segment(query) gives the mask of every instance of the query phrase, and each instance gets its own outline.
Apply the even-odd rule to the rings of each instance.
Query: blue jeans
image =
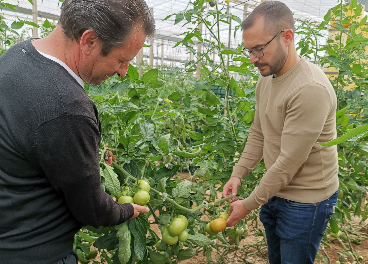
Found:
[[[316,256],[323,236],[337,200],[338,191],[328,199],[317,203],[300,203],[273,196],[266,204],[261,207],[260,215],[260,219],[265,229],[268,247],[268,256],[270,264],[313,264]]]

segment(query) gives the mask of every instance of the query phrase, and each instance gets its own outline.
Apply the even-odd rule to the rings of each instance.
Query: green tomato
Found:
[[[134,196],[134,203],[140,205],[144,206],[145,205],[147,204],[150,198],[150,196],[148,192],[144,190],[139,190]]]
[[[148,182],[144,180],[140,180],[138,181],[139,185],[139,188],[147,192],[149,192],[150,188],[150,186]]]
[[[185,226],[186,229],[188,225],[188,219],[183,215],[179,215],[175,218],[179,218],[183,220],[184,220],[184,221],[186,225]]]
[[[175,218],[168,228],[168,232],[169,232],[171,236],[176,236],[180,235],[180,233],[184,231],[186,227],[186,223],[185,222],[182,218]]]
[[[119,203],[121,204],[130,203],[134,203],[134,201],[133,197],[129,196],[121,196],[118,200]]]
[[[178,236],[171,236],[169,232],[168,231],[167,229],[162,235],[162,240],[168,245],[173,245],[177,243],[178,241]]]
[[[344,194],[344,193],[341,189],[338,194],[338,199],[342,199]]]
[[[331,237],[338,238],[342,235],[342,232],[340,230],[336,233],[334,233],[332,232],[330,233]]]
[[[224,212],[221,212],[219,216],[219,217],[225,219],[226,221],[229,217],[228,213]]]
[[[160,240],[156,242],[156,247],[157,251],[162,251],[166,250],[167,247],[165,243],[161,240]]]
[[[210,223],[207,223],[207,224],[205,228],[206,232],[211,236],[216,236],[217,234],[217,232],[212,231],[210,227]]]
[[[184,242],[189,238],[189,234],[188,232],[184,230],[184,231],[181,232],[178,238],[179,238],[179,241]]]
[[[240,227],[239,226],[236,230],[236,233],[239,235],[243,235],[245,231],[244,228]]]

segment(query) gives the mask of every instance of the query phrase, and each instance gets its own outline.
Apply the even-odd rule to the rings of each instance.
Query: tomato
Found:
[[[168,228],[168,224],[166,224],[162,226],[161,229],[161,234],[163,234]]]
[[[336,233],[334,233],[332,232],[330,233],[331,237],[338,238],[342,235],[342,232],[340,230]]]
[[[342,190],[341,189],[338,193],[338,199],[342,199],[344,194]]]
[[[175,218],[179,218],[183,219],[186,225],[185,226],[186,229],[188,225],[188,219],[183,215],[179,215]]]
[[[148,192],[144,190],[139,190],[134,196],[134,203],[139,205],[143,205],[142,206],[147,204],[150,198],[150,196]]]
[[[206,232],[211,236],[213,236],[217,235],[217,232],[212,231],[210,227],[210,223],[207,223],[206,227],[205,228]]]
[[[134,203],[134,201],[133,197],[129,196],[121,196],[118,200],[118,201],[120,204],[129,203]]]
[[[219,217],[225,219],[226,221],[229,217],[228,213],[224,212],[221,212]]]
[[[243,235],[245,231],[244,228],[240,227],[239,226],[236,230],[236,233],[239,235]]]
[[[140,180],[138,181],[139,185],[139,188],[147,192],[149,192],[150,188],[150,186],[148,182],[144,180]]]
[[[189,234],[188,232],[184,230],[184,231],[181,232],[178,238],[180,240],[178,241],[184,242],[189,238]]]
[[[161,240],[160,240],[156,242],[156,247],[157,251],[162,251],[166,250],[167,247],[165,243]]]
[[[168,232],[169,232],[171,236],[177,236],[182,232],[183,232],[186,227],[186,225],[185,221],[181,218],[175,218],[168,228]]]
[[[178,241],[178,236],[171,236],[168,231],[167,229],[162,235],[162,239],[165,243],[169,245],[173,245],[177,243]]]
[[[226,220],[222,218],[218,218],[210,222],[210,226],[209,224],[211,230],[215,232],[220,232],[224,230],[225,230],[226,226]]]

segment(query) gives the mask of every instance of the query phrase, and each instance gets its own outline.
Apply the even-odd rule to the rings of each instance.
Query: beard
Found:
[[[271,63],[262,63],[256,62],[255,61],[254,66],[259,67],[268,66],[268,70],[267,68],[260,70],[260,74],[265,77],[266,76],[268,76],[276,74],[281,71],[286,62],[288,55],[281,47],[280,43],[278,41],[278,49],[275,55],[272,59]]]

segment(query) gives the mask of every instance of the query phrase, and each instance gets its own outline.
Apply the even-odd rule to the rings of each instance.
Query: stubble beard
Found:
[[[285,64],[288,56],[288,54],[281,49],[281,47],[280,43],[279,43],[277,52],[275,56],[270,64],[264,63],[265,64],[256,62],[254,65],[257,67],[262,66],[268,66],[269,68],[270,69],[266,70],[267,69],[260,71],[260,74],[265,77],[268,76],[276,74],[281,71]]]

